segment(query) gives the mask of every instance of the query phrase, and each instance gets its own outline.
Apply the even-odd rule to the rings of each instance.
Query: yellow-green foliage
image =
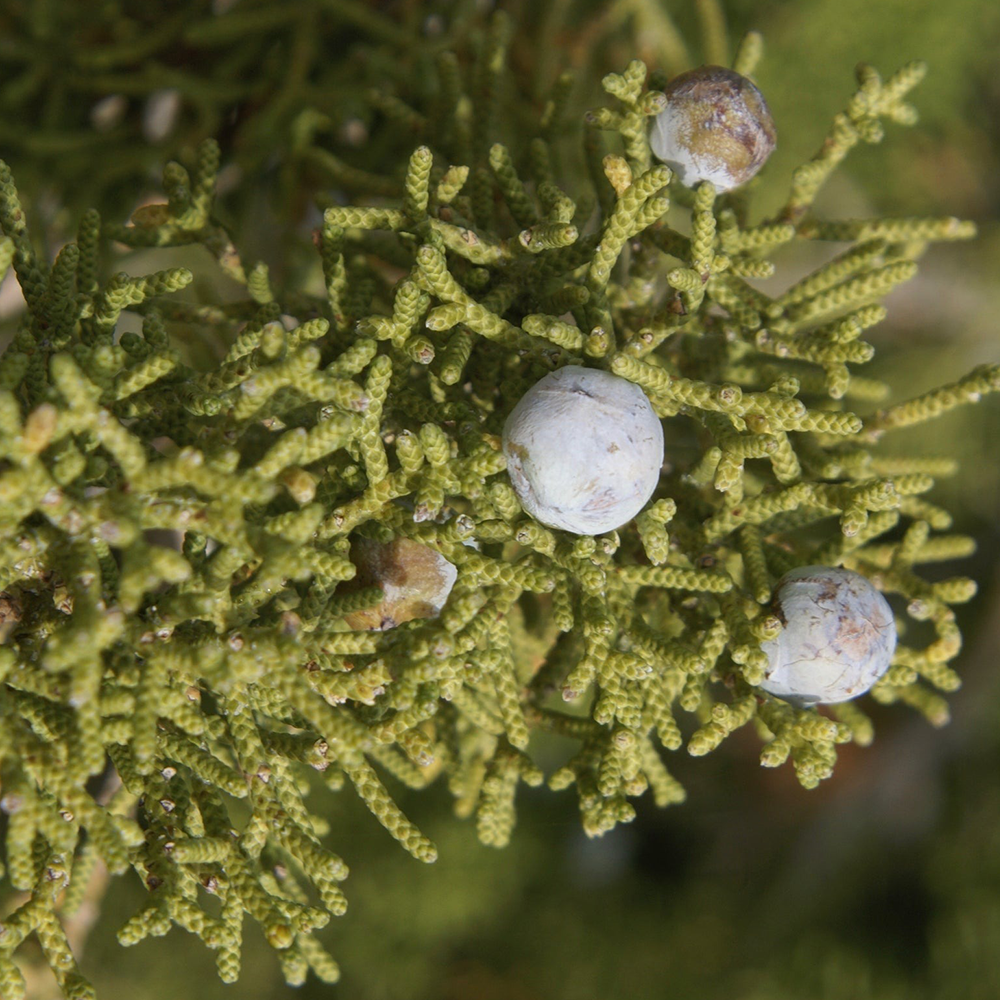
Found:
[[[886,387],[853,374],[875,351],[861,336],[885,316],[877,301],[912,274],[928,242],[971,237],[972,227],[952,219],[825,220],[812,213],[815,194],[852,145],[880,140],[883,121],[912,122],[906,96],[924,70],[913,63],[886,79],[863,66],[858,90],[813,159],[796,172],[785,207],[773,220],[750,221],[747,192],[684,191],[649,155],[645,122],[664,105],[638,60],[603,81],[614,105],[590,112],[585,126],[566,119],[562,79],[531,136],[510,147],[496,142],[510,25],[499,15],[480,39],[468,74],[455,53],[437,53],[437,105],[410,107],[393,94],[371,94],[376,106],[421,134],[402,177],[350,173],[356,204],[328,203],[316,239],[323,280],[317,286],[279,287],[262,264],[248,266],[212,209],[219,147],[203,143],[192,175],[175,162],[164,171],[165,203],[142,207],[127,226],[104,225],[93,211],[51,265],[35,251],[9,170],[0,170],[0,264],[12,263],[28,306],[22,326],[0,361],[0,776],[6,833],[5,876],[21,898],[0,926],[0,985],[5,1000],[24,995],[12,952],[34,932],[67,997],[90,997],[60,926],[99,856],[115,875],[133,869],[149,889],[148,903],[119,931],[123,945],[182,926],[216,951],[222,979],[237,979],[244,917],[259,923],[291,983],[339,972],[312,934],[345,909],[346,863],[326,846],[310,769],[335,790],[350,784],[392,836],[419,861],[434,861],[437,849],[398,809],[381,775],[418,788],[442,777],[486,844],[504,845],[512,833],[518,784],[545,780],[531,756],[533,730],[564,735],[574,750],[549,787],[576,787],[585,831],[594,836],[632,818],[637,795],[666,806],[685,797],[663,757],[707,754],[748,723],[761,735],[764,767],[790,762],[806,788],[831,775],[839,744],[872,740],[871,720],[853,703],[826,713],[795,708],[760,691],[773,581],[798,564],[848,565],[895,599],[904,640],[873,698],[913,705],[937,725],[945,721],[960,639],[950,605],[973,596],[972,580],[924,581],[920,566],[969,554],[970,540],[949,533],[950,515],[923,497],[951,467],[946,459],[881,457],[880,438],[1000,387],[997,365],[910,401],[873,411]],[[522,512],[505,474],[498,434],[518,397],[547,371],[572,362],[603,367],[642,386],[665,423],[668,462],[653,500],[633,524],[596,539],[547,530]],[[378,592],[337,590],[354,576],[350,540],[405,536],[432,547],[457,566],[458,580],[442,613],[386,632],[350,631],[343,616],[378,601]],[[98,260],[107,239],[132,247],[204,246],[206,274],[219,267],[247,290],[232,302],[205,301],[186,267],[105,278]],[[828,263],[774,298],[750,282],[774,272],[767,253],[806,240],[846,243]],[[552,139],[580,138],[592,188],[556,170]],[[218,365],[197,367],[179,346],[200,338],[229,345]],[[742,72],[752,72],[760,40],[751,35],[734,56]],[[115,333],[123,312],[141,317],[142,333]]]

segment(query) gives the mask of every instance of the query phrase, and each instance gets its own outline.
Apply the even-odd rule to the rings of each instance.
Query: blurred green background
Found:
[[[980,595],[959,612],[967,643],[958,665],[966,686],[952,699],[953,723],[939,732],[902,707],[874,709],[878,735],[871,749],[844,748],[835,777],[812,793],[800,789],[790,768],[762,771],[754,734],[739,733],[706,759],[677,754],[670,766],[688,790],[688,803],[663,812],[640,800],[636,822],[594,842],[582,836],[572,793],[522,791],[515,841],[501,853],[479,845],[472,824],[454,820],[445,790],[399,795],[401,805],[440,847],[438,864],[418,866],[393,843],[349,791],[329,800],[332,841],[351,866],[348,913],[324,934],[344,973],[337,987],[285,987],[272,951],[248,936],[242,980],[234,987],[217,982],[212,956],[178,931],[129,951],[119,948],[113,934],[145,894],[134,877],[114,883],[86,940],[82,965],[103,999],[343,997],[347,1000],[558,1000],[677,997],[736,1000],[995,999],[1000,993],[1000,587],[995,555],[1000,545],[1000,408],[993,398],[919,430],[921,450],[958,455],[964,472],[940,486],[936,497],[956,514],[956,528],[978,536],[980,555],[941,574],[966,573],[980,581]],[[7,0],[0,4],[0,148],[27,194],[29,215],[56,248],[92,200],[113,218],[156,188],[154,164],[189,149],[204,133],[221,135],[226,162],[238,162],[221,203],[242,246],[250,245],[277,270],[289,246],[302,246],[309,201],[299,184],[323,180],[301,165],[288,173],[296,106],[275,81],[293,78],[308,41],[311,79],[335,81],[329,108],[333,149],[355,165],[408,138],[398,133],[375,151],[352,149],[350,96],[343,71],[355,63],[369,73],[412,25],[447,33],[450,12],[491,6],[483,3],[298,3],[315,18],[311,42],[278,19],[268,46],[248,53],[240,34],[201,48],[182,33],[185,21],[269,8],[252,2],[143,5]],[[763,32],[768,49],[756,77],[774,112],[780,141],[757,194],[760,214],[778,207],[794,167],[810,156],[853,90],[852,67],[863,60],[888,73],[914,57],[929,61],[930,75],[913,96],[923,120],[915,129],[891,128],[883,145],[858,148],[821,197],[820,212],[829,217],[892,214],[958,215],[978,222],[979,240],[932,250],[916,279],[891,295],[889,320],[874,332],[878,372],[907,397],[998,357],[1000,304],[1000,6],[989,0],[730,0],[725,5],[732,42],[750,28]],[[579,68],[578,106],[599,102],[599,77],[639,53],[653,60],[666,52],[654,14],[668,10],[700,63],[697,4],[683,0],[633,4],[525,0],[504,5],[519,28],[511,56],[516,70]],[[130,45],[177,25],[176,40],[138,61],[93,66],[85,55],[114,41],[121,8],[131,15]],[[165,135],[149,128],[150,98],[195,69],[211,100],[184,85]],[[95,109],[109,94],[128,92],[117,121],[99,133]],[[776,259],[783,282],[798,276],[804,264],[789,254]],[[16,293],[0,291],[0,321],[16,322]],[[539,54],[530,40],[553,23],[555,43]],[[550,769],[562,762],[562,747],[544,747]],[[95,176],[94,151],[100,150],[107,173]],[[36,997],[55,995],[40,975]],[[384,33],[366,17],[386,17]]]

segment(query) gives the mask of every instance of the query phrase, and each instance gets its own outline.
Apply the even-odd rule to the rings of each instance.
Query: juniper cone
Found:
[[[663,93],[667,106],[654,118],[649,142],[653,154],[672,168],[683,185],[693,187],[702,182],[709,182],[721,193],[748,182],[762,167],[775,148],[776,132],[771,114],[761,93],[749,79],[732,70],[716,66],[704,66],[679,75],[670,82]]]
[[[668,105],[637,58],[602,80],[609,102],[581,115],[564,73],[541,103],[509,55],[515,25],[470,4],[458,23],[417,35],[364,5],[327,3],[328,22],[382,54],[335,64],[356,109],[346,121],[312,107],[307,75],[289,71],[271,104],[253,87],[289,11],[237,4],[131,41],[101,29],[42,117],[90,106],[103,81],[145,88],[144,60],[210,50],[218,74],[182,91],[175,121],[156,120],[157,133],[214,122],[227,147],[207,139],[164,167],[162,193],[123,223],[88,210],[54,258],[43,252],[39,205],[21,198],[10,169],[0,165],[0,273],[11,267],[26,304],[0,360],[0,771],[5,883],[13,893],[0,930],[0,995],[19,1000],[27,989],[14,955],[33,934],[65,997],[92,997],[63,929],[98,863],[145,886],[144,902],[117,934],[126,947],[180,926],[211,948],[226,983],[240,976],[244,922],[258,925],[290,984],[340,974],[316,933],[346,910],[353,846],[326,836],[345,785],[414,859],[433,863],[438,849],[401,811],[391,786],[444,784],[488,846],[510,841],[522,783],[575,793],[585,834],[595,837],[634,817],[637,797],[665,807],[686,796],[670,769],[678,754],[704,755],[752,725],[765,767],[788,764],[807,789],[832,775],[839,745],[871,741],[870,699],[821,711],[776,698],[766,690],[776,582],[806,565],[850,572],[871,582],[901,619],[915,617],[869,698],[944,723],[961,639],[952,607],[974,595],[972,579],[925,575],[927,565],[968,555],[973,546],[934,498],[935,478],[956,472],[952,459],[883,446],[894,434],[1000,389],[1000,365],[983,365],[955,382],[888,405],[889,385],[858,371],[874,355],[885,294],[912,278],[928,245],[973,237],[974,226],[947,218],[828,219],[814,204],[825,182],[857,142],[881,139],[883,122],[912,123],[909,95],[925,68],[912,62],[886,77],[861,66],[858,91],[799,170],[776,217],[759,222],[747,207],[753,192],[677,176],[650,151],[650,124]],[[627,386],[664,427],[668,459],[642,490],[642,503],[595,536],[534,518],[502,446],[504,423],[534,385],[572,367]],[[258,175],[276,179],[290,221],[304,217],[304,192],[317,191],[316,225],[288,226],[281,267],[255,259],[251,234],[226,224],[226,190]],[[388,610],[391,586],[359,554],[425,550],[448,577],[417,613]],[[833,241],[840,253],[772,295],[753,282],[775,272],[770,257]],[[560,734],[575,751],[548,775],[534,759],[537,732]],[[114,180],[95,172],[65,196],[113,198]],[[749,35],[732,62],[751,81],[761,40]],[[4,97],[26,101],[49,77],[27,74]],[[296,19],[294,52],[309,52],[318,27]],[[92,133],[101,150],[118,150],[115,129]]]
[[[865,694],[890,666],[897,638],[891,607],[865,576],[848,570],[821,566],[806,566],[787,572],[777,584],[775,594],[776,636],[761,644],[769,662],[761,688],[794,704],[838,703]]]
[[[503,447],[511,482],[525,511],[544,525],[577,534],[590,535],[611,531],[630,521],[645,504],[657,486],[663,458],[663,429],[644,392],[634,383],[599,369],[572,365],[552,371],[527,391],[511,412],[504,425]]]

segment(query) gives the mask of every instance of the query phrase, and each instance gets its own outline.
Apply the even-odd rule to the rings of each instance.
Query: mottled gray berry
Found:
[[[809,566],[790,571],[779,581],[775,594],[774,609],[783,626],[777,637],[761,644],[770,662],[760,687],[777,697],[803,705],[842,702],[866,693],[889,667],[896,644],[896,631],[893,614],[886,600],[865,576],[847,569],[824,566]]]

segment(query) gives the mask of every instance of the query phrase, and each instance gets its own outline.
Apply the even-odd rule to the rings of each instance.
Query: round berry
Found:
[[[663,459],[663,429],[643,390],[634,383],[602,370],[567,365],[545,376],[525,394],[508,417],[503,430],[503,444],[509,476],[524,509],[544,525],[588,536],[612,530],[632,519],[648,501],[657,484]]]
[[[703,181],[710,181],[718,192],[725,192],[749,181],[759,170],[776,147],[776,134],[773,120],[762,94],[750,80],[734,71],[716,66],[704,66],[677,76],[666,86],[667,107],[654,119],[649,141],[653,153],[675,171],[683,184],[692,187]]]
[[[457,578],[457,568],[434,549],[404,537],[399,537],[385,543],[361,537],[351,544],[350,557],[357,570],[356,577],[340,589],[342,593],[349,593],[362,587],[379,586],[384,593],[378,604],[350,612],[344,618],[351,629],[388,630],[413,619],[436,617],[443,607]]]
[[[763,642],[761,647],[770,662],[760,687],[775,696],[802,705],[843,702],[867,692],[889,667],[896,644],[896,632],[893,614],[886,600],[864,575],[845,569],[825,566],[807,566],[788,572],[779,582],[775,593],[774,610],[783,627],[777,637]]]

